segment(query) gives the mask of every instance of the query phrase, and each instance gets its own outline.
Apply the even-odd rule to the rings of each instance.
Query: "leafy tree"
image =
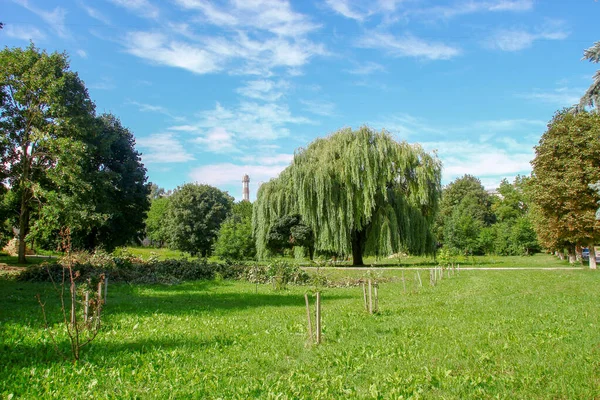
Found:
[[[150,200],[154,200],[168,195],[164,188],[159,187],[158,185],[154,183],[150,183],[149,185],[150,189],[150,193],[149,196]]]
[[[251,259],[255,257],[256,251],[253,237],[252,236],[252,204],[246,200],[233,205],[233,209],[232,213],[223,223],[220,228],[217,240],[214,247],[214,254],[224,259],[227,258],[236,260]]]
[[[445,226],[452,217],[455,210],[463,200],[469,197],[469,204],[468,211],[473,218],[478,221],[476,225],[488,226],[494,222],[495,218],[491,208],[492,199],[483,186],[478,178],[471,175],[465,175],[462,177],[458,178],[443,189],[439,212],[436,222],[436,232],[438,241],[445,242],[445,234],[446,230]]]
[[[593,82],[582,97],[578,106],[579,111],[585,110],[587,106],[591,107],[595,106],[597,111],[600,112],[600,70],[598,70],[593,77]],[[584,58],[591,62],[596,63],[600,63],[600,40],[591,47],[584,51]]]
[[[590,245],[590,267],[595,268],[595,258],[593,252],[593,244],[600,236],[600,222],[595,219],[596,206],[600,197],[587,183],[600,181],[600,114],[584,112],[573,114],[564,109],[555,115],[536,148],[536,156],[532,162],[533,170],[529,190],[532,203],[532,216],[534,227],[540,241],[547,249],[554,250],[581,245]]]
[[[233,200],[227,193],[208,185],[194,184],[186,184],[177,188],[170,197],[167,213],[167,221],[166,226],[169,246],[176,249],[189,252],[193,255],[200,253],[203,257],[209,255],[216,239],[221,225],[231,211]]]
[[[313,230],[316,250],[352,254],[354,265],[363,265],[363,254],[386,255],[405,250],[415,254],[434,253],[435,245],[431,227],[438,206],[441,164],[437,158],[424,152],[420,146],[395,142],[387,132],[376,133],[366,126],[354,131],[348,128],[312,142],[307,148],[298,150],[291,165],[282,172],[279,177],[261,186],[254,207],[253,227],[255,236],[258,256],[263,259],[267,254],[268,233],[273,223],[284,215],[300,214],[303,222]]]
[[[78,161],[85,155],[84,139],[93,123],[94,106],[83,83],[75,73],[70,70],[66,54],[40,52],[32,43],[27,49],[5,49],[0,52],[0,130],[3,140],[2,163],[11,187],[20,194],[19,217],[19,262],[25,262],[25,238],[30,228],[30,212],[34,202],[41,204],[46,200],[45,188],[49,185],[59,187],[67,185],[75,188],[78,174]]]
[[[154,245],[158,244],[158,247],[163,247],[168,240],[168,233],[166,228],[167,220],[167,213],[169,202],[169,197],[160,197],[152,200],[146,219],[146,235]]]
[[[445,242],[445,246],[455,251],[461,252],[467,255],[477,254],[481,252],[481,248],[479,238],[481,231],[484,227],[484,222],[480,215],[481,207],[477,197],[470,193],[466,197],[462,199],[454,209],[450,217],[446,220],[444,234]]]
[[[312,229],[306,225],[302,223],[302,217],[297,213],[292,215],[285,215],[274,222],[269,229],[267,237],[267,248],[273,252],[283,252],[287,249],[291,249],[295,246],[306,247],[309,251],[309,256],[312,261],[314,249],[314,235]]]

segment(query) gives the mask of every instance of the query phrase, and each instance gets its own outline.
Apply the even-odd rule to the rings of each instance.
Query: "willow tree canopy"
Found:
[[[290,214],[301,214],[303,222],[313,229],[315,237],[315,249],[345,255],[352,254],[354,265],[362,265],[362,255],[386,256],[403,250],[413,254],[434,253],[435,243],[431,229],[438,206],[441,190],[440,178],[441,164],[437,157],[427,154],[420,146],[396,141],[385,131],[375,132],[366,126],[357,130],[343,129],[325,138],[318,138],[307,147],[297,150],[292,163],[278,177],[262,185],[258,192],[253,215],[253,225],[258,257],[263,258],[268,255],[266,240],[270,226],[280,217]]]

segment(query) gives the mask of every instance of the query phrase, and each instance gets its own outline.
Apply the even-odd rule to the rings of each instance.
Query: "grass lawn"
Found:
[[[400,279],[380,285],[380,315],[370,316],[363,311],[361,288],[324,289],[323,296],[324,343],[319,346],[307,345],[304,294],[308,287],[292,287],[282,292],[244,282],[220,281],[192,282],[174,286],[145,286],[111,285],[102,333],[84,352],[78,364],[62,361],[55,353],[47,334],[41,329],[41,313],[33,295],[41,293],[56,321],[57,301],[49,285],[0,280],[0,397],[51,398],[308,398],[312,399],[363,398],[566,398],[592,398],[600,396],[600,321],[598,317],[600,273],[585,270],[549,271],[468,271],[441,281],[437,287],[423,287],[417,292],[411,279],[405,293]],[[61,346],[67,347],[66,339],[60,335]],[[402,271],[384,271],[389,275]]]

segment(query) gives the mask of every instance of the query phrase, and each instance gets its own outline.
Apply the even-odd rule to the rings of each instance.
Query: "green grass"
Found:
[[[143,286],[111,285],[102,333],[76,364],[61,361],[52,348],[47,334],[41,328],[41,314],[33,295],[39,292],[48,302],[49,311],[56,312],[58,305],[49,285],[0,280],[0,397],[50,398],[327,398],[528,398],[594,398],[600,395],[600,325],[597,309],[600,299],[600,273],[585,270],[545,271],[462,271],[460,275],[442,280],[438,286],[416,290],[412,276],[417,271],[405,271],[408,285],[406,294],[399,279],[380,286],[380,315],[370,316],[363,311],[361,288],[324,289],[323,298],[324,343],[319,346],[307,346],[304,298],[305,287],[293,287],[283,292],[273,292],[270,287],[230,281],[193,282],[175,286]],[[400,276],[401,272],[389,270],[383,274]],[[61,347],[68,344],[61,335]]]
[[[121,248],[116,250],[114,254],[130,254],[141,258],[147,260],[151,258],[156,258],[162,260],[169,259],[192,258],[190,254],[182,251],[165,248],[136,247],[135,247],[129,246],[130,247]]]

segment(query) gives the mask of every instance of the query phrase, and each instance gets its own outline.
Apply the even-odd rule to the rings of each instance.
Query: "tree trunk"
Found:
[[[363,250],[362,246],[364,241],[365,235],[364,231],[355,231],[352,235],[352,242],[353,264],[355,266],[360,266],[364,265],[362,256]]]
[[[593,243],[589,243],[589,268],[594,270],[597,269],[596,256],[595,248],[594,247],[594,243],[592,242]]]
[[[27,233],[29,222],[29,212],[27,198],[28,194],[27,190],[24,190],[21,197],[21,207],[19,219],[18,258],[18,263],[23,264],[27,262],[26,257],[26,245],[25,238]]]
[[[575,247],[573,246],[568,249],[568,253],[569,263],[572,264],[576,263],[576,256]]]

